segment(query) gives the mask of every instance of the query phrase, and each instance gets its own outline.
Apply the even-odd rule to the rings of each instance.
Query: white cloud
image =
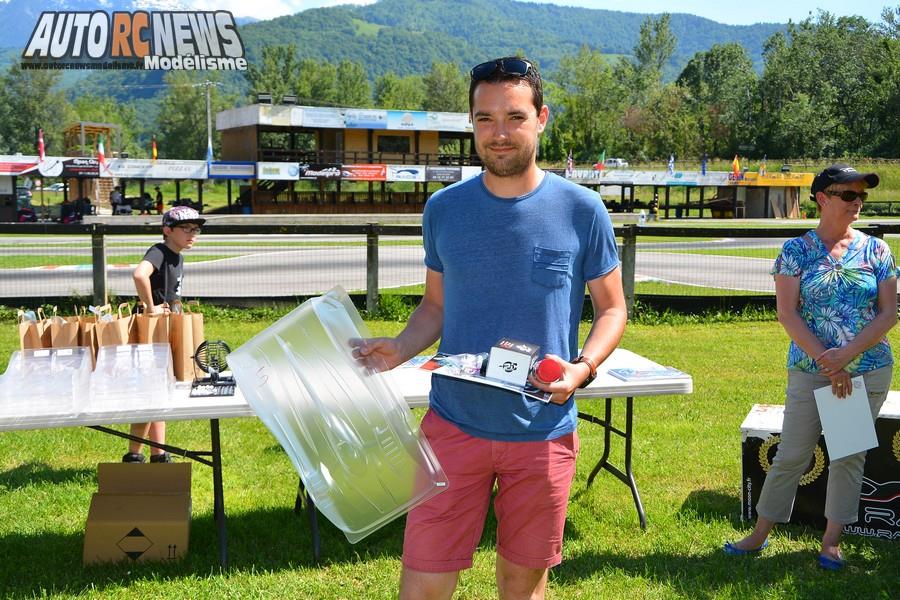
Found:
[[[262,20],[266,20],[285,15],[292,15],[307,9],[352,4],[360,5],[367,4],[372,4],[375,0],[275,0],[255,3],[244,0],[185,0],[185,4],[196,10],[226,10],[232,12],[235,17],[251,17]]]

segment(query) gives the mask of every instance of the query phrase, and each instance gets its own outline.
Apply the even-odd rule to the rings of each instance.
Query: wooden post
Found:
[[[98,224],[93,224],[91,235],[92,251],[93,302],[95,306],[101,306],[107,303],[107,283],[106,256],[105,237],[102,230],[102,225]]]
[[[623,242],[621,255],[623,287],[628,316],[630,319],[633,315],[635,295],[635,277],[637,226],[634,224],[625,224],[622,236]]]
[[[367,244],[366,265],[367,277],[366,300],[366,309],[370,314],[375,312],[378,308],[379,294],[379,279],[378,274],[379,252],[378,248],[380,228],[379,224],[371,222],[367,224]]]

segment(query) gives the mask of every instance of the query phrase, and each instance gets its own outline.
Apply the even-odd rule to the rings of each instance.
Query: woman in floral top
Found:
[[[844,164],[833,165],[816,176],[811,187],[811,198],[818,204],[821,219],[816,229],[786,242],[774,266],[778,318],[791,339],[787,362],[788,382],[781,439],[757,505],[758,518],[754,531],[741,541],[725,543],[724,551],[730,555],[756,554],[768,546],[767,536],[776,523],[789,521],[798,482],[808,466],[822,429],[812,390],[829,385],[836,396],[842,399],[851,393],[851,377],[863,376],[873,420],[877,415],[890,387],[893,357],[885,336],[897,320],[897,285],[895,261],[886,242],[850,228],[858,218],[867,190],[879,184],[878,174],[863,174]],[[865,451],[830,462],[825,507],[827,523],[818,559],[819,566],[833,571],[845,566],[839,547],[843,526],[857,521]]]

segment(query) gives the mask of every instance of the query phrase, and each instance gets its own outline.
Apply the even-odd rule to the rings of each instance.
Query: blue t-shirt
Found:
[[[439,351],[451,354],[487,352],[500,339],[505,337],[540,345],[540,354],[552,353],[570,361],[578,352],[578,328],[584,303],[586,282],[612,271],[619,263],[612,223],[597,193],[548,172],[533,192],[517,198],[499,198],[488,191],[479,175],[436,192],[427,202],[422,220],[426,267],[443,274],[444,320]],[[500,441],[528,441],[552,439],[574,431],[577,417],[575,403],[547,404],[505,390],[434,375],[430,398],[432,409],[470,435]]]
[[[800,315],[810,329],[826,348],[841,347],[853,339],[877,314],[878,283],[896,276],[896,267],[889,247],[884,241],[856,231],[844,255],[838,260],[832,257],[814,230],[786,242],[772,269],[772,274],[800,277]],[[893,364],[891,349],[886,338],[853,359],[845,368],[852,374],[862,373]],[[812,373],[820,373],[814,358],[807,354],[792,340],[788,352],[787,368]]]

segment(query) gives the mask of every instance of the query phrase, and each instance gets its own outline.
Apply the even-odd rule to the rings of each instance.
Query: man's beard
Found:
[[[486,148],[478,153],[486,170],[496,177],[511,177],[520,175],[527,171],[533,163],[535,151],[535,145],[528,144],[523,146],[519,146],[517,151],[499,158],[491,154],[490,148]]]

